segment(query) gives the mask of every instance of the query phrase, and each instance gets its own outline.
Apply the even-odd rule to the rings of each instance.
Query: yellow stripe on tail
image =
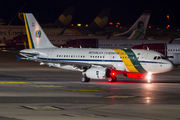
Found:
[[[32,49],[33,48],[31,39],[29,27],[27,21],[25,13],[23,13],[25,24],[27,36],[29,45],[29,49]]]

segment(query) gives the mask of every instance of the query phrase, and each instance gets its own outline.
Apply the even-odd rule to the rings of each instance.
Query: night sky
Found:
[[[158,27],[162,27],[167,24],[167,20],[166,16],[169,15],[170,17],[170,22],[171,28],[180,28],[180,2],[175,2],[172,0],[161,0],[163,1],[157,0],[152,0],[147,2],[146,0],[46,0],[48,1],[40,0],[9,0],[5,1],[5,0],[0,2],[0,18],[7,22],[11,21],[11,19],[15,16],[25,3],[27,3],[25,7],[23,8],[21,12],[26,12],[33,13],[39,23],[43,24],[46,23],[52,23],[56,21],[56,20],[60,15],[69,5],[73,5],[75,7],[75,11],[73,17],[72,23],[77,23],[88,24],[92,22],[93,20],[103,8],[107,7],[111,7],[111,13],[109,17],[109,21],[114,22],[120,22],[122,26],[131,26],[138,18],[143,12],[143,11],[147,9],[152,11],[151,17],[150,18],[149,25]],[[13,20],[12,25],[14,25],[23,24],[20,19],[17,17]]]

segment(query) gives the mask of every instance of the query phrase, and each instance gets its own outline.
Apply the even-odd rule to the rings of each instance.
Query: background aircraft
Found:
[[[73,15],[74,11],[74,7],[73,6],[69,6],[59,17],[52,25],[51,23],[49,24],[42,25],[42,27],[49,28],[47,27],[56,28],[63,28],[69,26],[72,20]],[[23,13],[19,13],[18,16],[24,23]]]
[[[114,39],[116,40],[102,39],[85,39],[87,40],[81,39],[76,39],[74,40],[70,40],[66,42],[62,45],[59,47],[63,46],[61,47],[70,47],[79,48],[81,46],[83,48],[122,48],[120,49],[125,48],[130,48],[136,45],[151,43],[168,43],[171,41],[169,40],[131,40],[123,39],[125,40],[120,40]],[[180,43],[180,41],[173,41],[173,43]]]
[[[81,36],[73,35],[69,36],[63,35],[64,36],[55,35],[55,36],[47,34],[51,42],[52,43],[56,46],[59,46],[63,44],[67,41],[66,45],[62,45],[65,47],[76,47],[83,46],[84,48],[88,47],[87,48],[91,47],[92,48],[97,48],[99,47],[99,43],[103,44],[104,43],[108,45],[109,46],[108,44],[112,42],[112,43],[117,42],[119,43],[119,41],[111,41],[114,40],[129,39],[133,38],[135,39],[139,39],[142,37],[144,37],[145,33],[148,23],[150,15],[150,11],[148,11],[146,10],[133,25],[128,31],[121,34],[122,36],[126,36],[130,33],[132,33],[133,34],[128,37],[112,36]],[[24,46],[24,42],[27,42],[27,38],[26,38],[23,36],[16,36],[18,37],[11,38],[11,40],[6,41],[5,44],[10,47],[18,49],[26,48]],[[94,22],[92,22],[92,26],[95,26],[95,22],[99,24],[101,27],[105,25],[104,22],[106,20],[102,20],[99,22],[98,23],[96,19],[99,19],[99,16],[103,16],[106,15],[107,17],[107,13],[111,11],[108,11],[111,9],[107,8],[106,7],[94,20]],[[120,49],[121,48],[127,47],[129,48],[133,46],[129,46],[125,44],[127,46],[121,45]],[[139,25],[140,27],[140,23],[144,23],[143,25],[141,24],[141,29],[138,28]],[[117,46],[115,47],[115,45],[114,43],[114,47],[111,48],[116,48]],[[101,21],[103,25],[100,25]],[[98,26],[94,27],[97,28],[97,27]],[[28,45],[28,43],[25,44]],[[107,12],[106,14],[104,13]],[[136,29],[138,30],[133,30]],[[108,46],[104,47],[105,48]],[[106,16],[105,18],[107,18]],[[81,34],[80,32],[79,34]],[[142,43],[141,41],[140,43]],[[134,31],[136,32],[133,32]]]
[[[51,38],[53,34],[55,36],[58,35],[67,35],[66,39],[67,39],[71,38],[69,35],[80,35],[84,34],[87,35],[91,33],[87,28],[72,27],[56,28],[50,28],[46,26],[46,28],[44,28],[44,30],[47,35],[51,35]],[[6,42],[4,41],[11,39],[9,38],[15,37],[19,35],[26,35],[25,27],[23,26],[0,26],[0,43]],[[94,26],[95,28],[99,27],[102,28],[107,24],[108,16],[110,13],[110,8],[105,8],[107,9],[103,9],[100,13],[90,25],[91,30]],[[64,23],[64,25],[68,25],[70,22],[72,18],[70,12],[71,14],[74,8],[73,7],[69,7],[58,19],[52,26],[57,25],[61,25],[61,23]],[[62,43],[60,42],[64,42],[64,39],[60,41],[60,39],[58,39],[58,36],[57,37],[56,39],[53,40],[57,40],[59,45]],[[66,14],[69,13],[70,14],[66,17],[63,17],[65,13]],[[22,20],[22,16],[20,13],[20,17]],[[101,17],[107,19],[102,19],[101,21]],[[78,38],[77,37],[77,36],[73,37],[72,38]],[[19,36],[18,38],[20,38]],[[54,38],[56,37],[52,37]],[[68,9],[68,12],[67,11]],[[24,37],[23,38],[24,40]]]
[[[62,28],[58,28],[59,27],[65,26],[69,25],[72,19],[72,15],[74,8],[72,7],[68,7],[60,16],[57,20],[53,25],[45,26],[44,31],[45,31],[47,35],[61,35],[59,34],[68,35],[78,35],[79,33],[75,30],[71,29],[67,29],[65,30]],[[7,39],[8,40],[13,37],[20,35],[26,35],[26,31],[24,26],[8,25],[4,25],[0,26],[0,43],[4,43]],[[23,21],[21,12],[18,16]],[[55,27],[56,27],[56,28],[52,28]],[[67,18],[66,16],[67,14]],[[62,32],[63,30],[63,34]]]

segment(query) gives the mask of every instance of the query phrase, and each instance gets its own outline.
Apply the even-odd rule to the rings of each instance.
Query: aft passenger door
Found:
[[[51,57],[53,50],[49,50],[47,54],[47,60],[51,60]]]

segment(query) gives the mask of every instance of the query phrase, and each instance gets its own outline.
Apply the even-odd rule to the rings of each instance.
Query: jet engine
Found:
[[[93,67],[89,69],[85,72],[83,73],[87,76],[86,77],[93,79],[104,79],[112,77],[111,76],[111,70],[107,68],[101,67]]]

